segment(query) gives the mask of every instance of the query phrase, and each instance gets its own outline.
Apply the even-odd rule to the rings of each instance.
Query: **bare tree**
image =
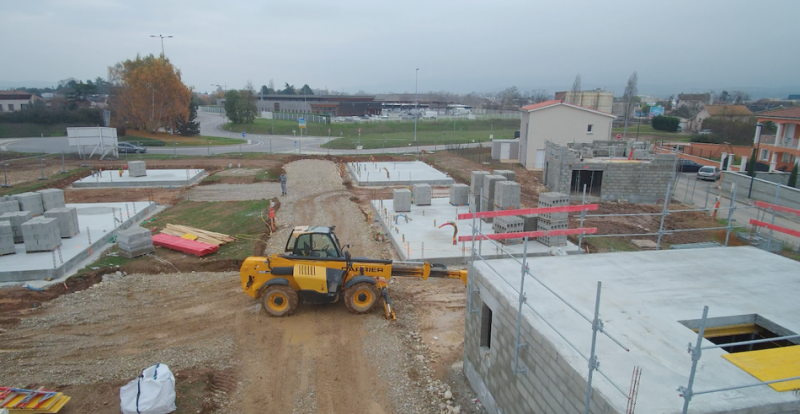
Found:
[[[623,132],[623,139],[625,139],[629,120],[629,116],[632,108],[633,102],[633,98],[638,92],[638,76],[636,71],[634,71],[629,78],[625,90],[625,94],[624,96],[626,104],[625,107],[625,122]]]
[[[730,93],[730,95],[734,103],[738,105],[740,104],[744,104],[746,102],[750,100],[750,94],[746,92],[739,90],[735,90]]]
[[[549,99],[549,95],[547,91],[543,89],[535,89],[531,90],[528,97],[532,104],[538,103],[546,101]]]
[[[270,79],[268,85],[269,89],[273,92],[271,93],[276,93],[275,91],[275,87],[273,79]]]
[[[581,85],[581,75],[577,74],[574,81],[572,86],[571,93],[570,103],[576,105],[580,105],[580,93],[582,88]]]

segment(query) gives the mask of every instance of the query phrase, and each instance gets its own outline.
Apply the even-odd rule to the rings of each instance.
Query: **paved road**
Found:
[[[364,150],[330,150],[320,147],[328,141],[328,137],[308,137],[298,138],[293,136],[248,134],[245,139],[249,141],[239,145],[199,147],[148,147],[148,153],[161,154],[200,155],[237,154],[241,152],[276,153],[310,154],[323,155],[329,154],[336,155],[395,153],[403,153],[440,150],[443,146],[427,146],[400,148]],[[53,137],[51,138],[16,138],[0,140],[0,151],[9,151],[39,153],[46,153],[77,152],[75,148],[70,148],[66,137]],[[218,137],[241,138],[240,134],[230,132],[220,129],[224,119],[219,115],[210,113],[199,112],[197,120],[200,124],[201,135]],[[467,146],[476,146],[481,145],[477,143]]]
[[[719,182],[714,183],[696,180],[696,173],[681,173],[671,199],[688,203],[703,208],[713,208],[719,193]],[[772,214],[763,215],[763,210],[750,206],[745,203],[736,201],[733,216],[736,225],[749,225],[750,219],[755,219],[767,222],[772,222]],[[787,214],[776,214],[774,224],[800,231],[800,217]],[[787,242],[791,245],[797,247],[800,242],[796,237],[777,232],[772,232],[772,236],[779,240]],[[729,197],[723,194],[720,198],[720,207],[729,208],[731,201]],[[718,211],[718,217],[722,219],[728,219],[728,209]],[[761,234],[768,238],[770,230],[760,229]],[[747,190],[739,188],[737,192]],[[747,229],[737,229],[742,232]],[[736,237],[732,232],[732,237]]]

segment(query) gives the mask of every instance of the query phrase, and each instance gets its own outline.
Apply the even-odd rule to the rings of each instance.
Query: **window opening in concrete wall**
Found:
[[[593,131],[593,124],[588,124],[587,131],[587,133],[592,133]]]
[[[731,343],[796,335],[795,333],[771,321],[756,314],[711,318],[707,319],[704,331],[704,338],[717,345],[722,345]],[[720,348],[729,353],[735,353],[778,348],[796,345],[800,345],[800,339],[792,339],[788,340],[782,340]],[[700,319],[679,321],[683,325],[695,332],[699,332]]]
[[[596,197],[600,197],[601,193],[601,188],[603,175],[603,171],[579,170],[573,170],[572,172],[571,187],[570,185],[572,195],[582,195],[584,185],[586,185],[587,196]]]
[[[492,315],[492,310],[485,304],[483,304],[481,315],[481,334],[480,345],[481,347],[490,348],[491,346]]]

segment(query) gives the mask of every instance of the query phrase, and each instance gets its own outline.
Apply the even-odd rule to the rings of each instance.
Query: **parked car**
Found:
[[[146,147],[136,145],[131,143],[125,142],[118,142],[117,146],[120,153],[146,153]]]
[[[678,159],[677,164],[677,172],[697,172],[704,166],[691,160],[687,159]]]
[[[704,129],[699,132],[699,135],[708,135],[712,134],[712,131],[709,129]]]
[[[714,166],[702,166],[697,173],[697,180],[705,180],[714,181],[718,180],[721,176],[721,172],[718,167]]]

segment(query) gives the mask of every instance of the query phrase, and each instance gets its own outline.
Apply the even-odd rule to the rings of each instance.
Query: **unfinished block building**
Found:
[[[570,194],[573,199],[580,199],[585,185],[589,199],[605,201],[623,201],[635,203],[654,203],[665,198],[667,186],[675,175],[676,154],[653,154],[643,143],[596,141],[591,144],[577,144],[559,145],[548,141],[546,145],[544,177],[545,185],[553,191]]]
[[[762,384],[766,381],[797,377],[800,354],[800,263],[747,246],[737,247],[600,254],[537,258],[522,282],[522,265],[512,258],[473,262],[468,290],[464,350],[464,371],[473,389],[490,414],[541,413],[583,413],[589,388],[590,413],[627,413],[630,396],[634,397],[636,413],[680,413],[689,394],[689,414],[795,414],[800,408],[800,401],[792,390],[800,389],[800,380]],[[688,386],[693,364],[686,344],[703,346],[690,394],[677,388]],[[589,362],[593,351],[599,365],[588,388]],[[602,323],[594,348],[592,342],[595,308]],[[702,339],[697,337],[705,306],[709,306]],[[751,340],[761,341],[747,345],[727,345]],[[641,369],[639,378],[632,382],[636,367]]]

